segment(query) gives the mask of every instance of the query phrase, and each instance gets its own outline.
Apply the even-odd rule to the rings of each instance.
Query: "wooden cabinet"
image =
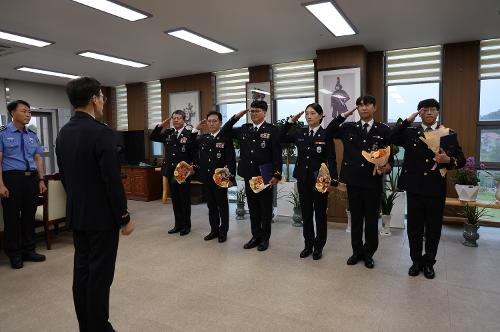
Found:
[[[160,199],[162,195],[162,178],[160,172],[153,167],[144,167],[123,165],[121,168],[122,174],[122,180],[127,199],[133,200],[148,201]]]

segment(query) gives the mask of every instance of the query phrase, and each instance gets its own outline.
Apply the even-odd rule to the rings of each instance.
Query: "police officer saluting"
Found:
[[[235,152],[233,143],[231,139],[219,135],[222,122],[222,115],[218,112],[213,111],[208,113],[207,118],[201,121],[197,128],[192,130],[195,136],[201,128],[208,127],[208,133],[199,136],[195,142],[195,146],[198,152],[198,164],[196,178],[203,182],[203,189],[209,211],[209,219],[211,230],[209,234],[203,238],[207,241],[218,238],[219,243],[225,242],[227,238],[227,234],[229,226],[229,207],[227,194],[228,190],[217,185],[213,179],[214,172],[216,168],[227,168],[232,175],[230,181],[230,185],[235,182],[234,176],[236,172]]]
[[[240,146],[240,159],[238,165],[238,174],[245,179],[245,190],[250,214],[252,237],[244,246],[244,250],[257,247],[260,252],[268,249],[271,232],[271,224],[273,205],[273,192],[272,187],[281,179],[282,159],[282,151],[279,139],[280,133],[278,128],[264,120],[268,107],[266,101],[253,101],[250,110],[245,110],[233,116],[222,128],[220,135],[239,140]],[[253,193],[248,180],[256,176],[269,177],[268,183],[272,185],[257,193]],[[243,115],[250,111],[252,123],[248,123],[238,128],[232,128]],[[262,170],[268,173],[262,175]]]
[[[4,221],[5,252],[10,260],[11,267],[15,269],[23,268],[23,261],[42,262],[46,256],[36,253],[34,218],[37,206],[38,195],[46,191],[46,187],[43,179],[44,175],[43,163],[41,158],[42,148],[39,143],[36,133],[26,127],[31,118],[30,104],[19,99],[8,104],[7,108],[12,118],[12,122],[0,128],[0,195],[3,207]],[[18,238],[18,228],[21,224],[21,236]]]

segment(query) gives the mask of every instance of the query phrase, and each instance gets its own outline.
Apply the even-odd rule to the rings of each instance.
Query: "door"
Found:
[[[45,174],[51,174],[55,172],[55,153],[54,148],[55,146],[53,134],[53,130],[52,113],[46,112],[32,111],[32,116],[30,121],[27,127],[37,133],[38,138],[43,151],[41,155],[43,162]]]

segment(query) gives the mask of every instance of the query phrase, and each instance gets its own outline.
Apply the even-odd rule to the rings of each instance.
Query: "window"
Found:
[[[127,98],[127,89],[126,85],[120,85],[115,88],[116,96],[116,125],[117,123],[116,129],[119,131],[128,131],[128,121]]]
[[[221,113],[222,117],[222,122],[224,123],[228,121],[232,116],[245,109],[246,109],[246,104],[245,102],[241,102],[239,103],[223,104],[219,105],[219,112]],[[237,127],[242,125],[246,123],[246,117],[241,117],[235,125]]]
[[[496,171],[488,170],[488,173],[484,171],[478,171],[480,181],[479,185],[480,185],[479,191],[477,199],[485,201],[495,201],[496,185],[494,177],[500,176],[500,171]],[[487,208],[487,214],[481,219],[495,221],[500,221],[500,209],[491,209]]]
[[[283,99],[276,100],[276,112],[278,120],[284,119],[290,116],[298,113],[305,110],[306,106],[314,102],[314,97],[309,97],[305,98]],[[305,121],[302,117],[299,121]]]
[[[433,98],[440,101],[441,63],[442,52],[441,46],[430,46],[417,48],[389,51],[386,52],[386,74],[385,79],[386,85],[387,107],[387,123],[395,123],[400,118],[404,119],[415,112],[419,101],[424,99]]]
[[[241,69],[236,69],[232,70],[220,71],[215,73],[216,79],[216,95],[217,105],[235,103],[245,103],[246,97],[246,84],[249,80],[249,73],[248,68],[243,68]]]
[[[274,99],[276,100],[289,98],[314,97],[315,93],[315,81],[314,64],[313,60],[305,60],[303,61],[299,61],[286,63],[276,64],[272,66],[273,76],[273,85]]]
[[[162,121],[161,96],[161,84],[159,80],[146,82],[147,113],[147,120],[149,132],[154,129],[156,125]],[[163,157],[163,144],[159,142],[155,142],[151,141],[151,151],[152,157]]]

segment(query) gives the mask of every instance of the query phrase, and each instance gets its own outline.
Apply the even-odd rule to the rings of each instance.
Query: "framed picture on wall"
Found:
[[[318,71],[317,80],[318,80],[316,85],[317,89],[318,102],[322,107],[324,111],[324,120],[322,124],[324,126],[328,125],[330,121],[340,114],[356,107],[355,101],[361,94],[361,72],[359,67],[341,68],[328,70]],[[358,121],[360,118],[357,110],[345,121]]]
[[[199,123],[200,119],[200,91],[191,91],[187,92],[169,93],[169,115],[170,117],[175,110],[183,110],[186,114],[186,125],[195,126]]]
[[[272,124],[272,111],[273,113],[272,104],[272,99],[271,82],[261,82],[257,83],[246,83],[246,106],[249,110],[252,102],[256,100],[262,100],[266,102],[268,106],[268,109],[266,114],[265,121]],[[247,117],[247,122],[251,122],[250,115],[248,112]]]

